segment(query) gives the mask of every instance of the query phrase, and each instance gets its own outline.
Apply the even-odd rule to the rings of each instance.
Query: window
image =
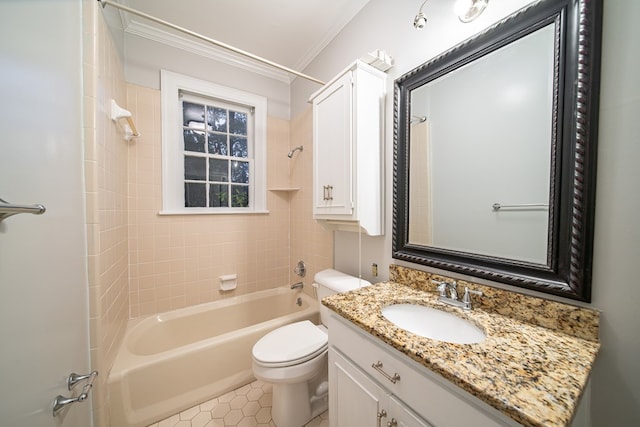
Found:
[[[225,104],[212,100],[181,94],[181,101],[183,121],[184,165],[184,207],[214,207],[225,208],[229,207],[248,208],[250,203],[250,184],[253,173],[253,159],[249,158],[250,138],[252,127],[252,110],[241,106]]]
[[[208,213],[245,213],[266,212],[266,98],[163,70],[162,74],[163,176],[163,214]]]

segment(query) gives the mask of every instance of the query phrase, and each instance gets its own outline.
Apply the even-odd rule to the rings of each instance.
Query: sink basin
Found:
[[[465,344],[472,344],[482,342],[486,337],[485,333],[474,324],[451,313],[434,308],[416,304],[394,304],[384,307],[382,311],[383,316],[398,327],[423,337],[450,343]]]

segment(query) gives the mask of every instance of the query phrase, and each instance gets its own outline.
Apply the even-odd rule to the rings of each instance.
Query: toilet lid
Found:
[[[302,363],[313,358],[318,354],[326,350],[328,343],[328,339],[327,334],[311,322],[307,320],[305,320],[280,327],[268,333],[257,342],[253,348],[253,357],[256,362],[262,365],[276,366],[288,366]]]

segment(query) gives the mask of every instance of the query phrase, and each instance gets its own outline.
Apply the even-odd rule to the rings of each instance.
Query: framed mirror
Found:
[[[533,3],[472,38],[401,76],[395,81],[394,128],[393,258],[584,301],[590,301],[599,93],[602,0],[545,0]]]

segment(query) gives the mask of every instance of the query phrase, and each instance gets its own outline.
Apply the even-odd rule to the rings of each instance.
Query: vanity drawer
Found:
[[[435,427],[455,427],[466,424],[478,427],[519,426],[519,424],[475,397],[431,372],[425,367],[421,367],[405,355],[371,335],[361,330],[336,314],[332,314],[329,323],[329,345],[350,359],[375,381],[402,401]]]

